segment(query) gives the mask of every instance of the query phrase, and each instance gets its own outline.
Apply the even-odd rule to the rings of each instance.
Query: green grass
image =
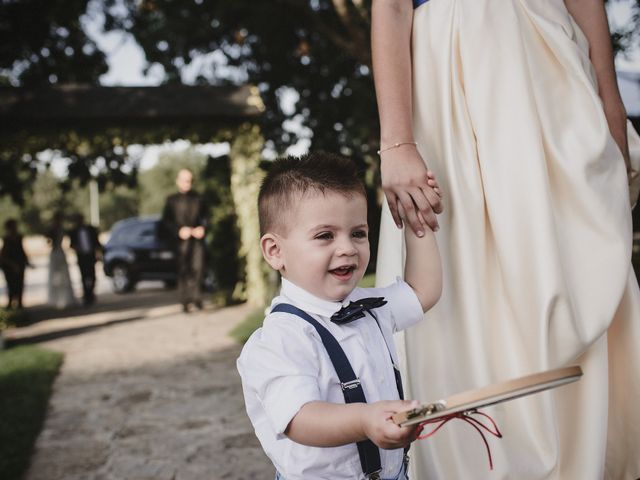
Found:
[[[244,320],[239,324],[229,333],[233,338],[240,343],[244,344],[255,330],[261,326],[264,318],[265,308],[253,310]]]
[[[30,346],[12,348],[0,352],[0,478],[6,480],[20,480],[28,466],[36,439],[42,427],[44,420],[52,385],[61,365],[63,356],[61,353]]]
[[[364,288],[371,288],[375,286],[375,273],[370,273],[365,275],[359,283],[358,286]]]
[[[257,328],[261,327],[264,317],[265,308],[261,308],[253,311],[238,325],[229,334],[237,341],[242,344],[246,342],[250,336]],[[375,273],[365,275],[359,284],[360,287],[369,288],[374,286],[375,282]]]

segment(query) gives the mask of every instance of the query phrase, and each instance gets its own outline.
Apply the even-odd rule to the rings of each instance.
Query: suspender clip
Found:
[[[381,469],[378,470],[373,472],[367,475],[367,479],[370,480],[381,480],[380,473],[383,470]]]
[[[341,387],[343,391],[345,390],[349,390],[354,389],[359,387],[361,383],[359,379],[357,379],[347,382],[341,382]]]

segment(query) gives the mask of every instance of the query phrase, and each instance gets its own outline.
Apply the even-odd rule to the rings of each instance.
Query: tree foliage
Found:
[[[105,54],[87,34],[83,26],[83,20],[93,15],[104,15],[99,9],[88,9],[89,0],[70,0],[60,1],[38,0],[9,0],[0,2],[0,86],[40,87],[60,83],[99,83],[99,77],[108,70]],[[6,135],[0,139],[0,168],[3,173],[0,183],[0,196],[9,196],[19,204],[24,203],[24,188],[33,186],[41,161],[37,158],[37,153],[48,148],[59,148],[62,155],[69,159],[69,173],[71,178],[78,178],[85,182],[91,177],[89,170],[98,157],[115,157],[120,166],[124,163],[123,157],[114,152],[113,145],[106,147],[98,142],[91,149],[100,153],[92,157],[83,154],[83,149],[76,149],[71,138],[52,142],[50,136],[11,135],[8,139]],[[120,167],[107,169],[112,173],[120,171]],[[111,18],[110,12],[103,12],[106,18]],[[116,182],[120,181],[116,174],[112,177]]]
[[[4,72],[2,83],[17,86],[38,86],[55,83],[94,83],[108,68],[105,55],[87,35],[82,27],[81,20],[82,16],[87,14],[88,0],[68,0],[62,1],[40,0],[5,0],[0,5],[0,67]]]
[[[302,136],[311,135],[311,147],[353,155],[363,166],[375,170],[375,160],[371,154],[377,148],[378,132],[369,43],[371,0],[279,0],[263,1],[233,0],[8,0],[0,3],[0,84],[32,86],[69,82],[99,83],[99,76],[107,71],[105,55],[86,33],[87,20],[102,26],[103,32],[121,31],[132,35],[144,51],[149,67],[160,64],[164,69],[166,82],[190,81],[200,84],[251,83],[259,85],[266,108],[261,127],[268,145],[280,153]],[[125,167],[129,158],[119,151],[112,132],[86,136],[85,150],[72,138],[62,139],[56,147],[70,160],[70,175],[85,181],[92,177],[91,168],[98,160],[105,166],[102,181],[122,182],[125,177],[135,176],[135,172]],[[5,174],[0,182],[0,195],[9,193],[19,200],[21,186],[33,180],[38,161],[35,155],[43,145],[31,144],[21,148],[0,149],[0,167]],[[633,24],[612,34],[618,51],[637,45],[640,28],[640,0],[632,1]],[[133,143],[146,143],[139,138]],[[190,76],[185,71],[198,72]]]
[[[198,63],[202,66],[194,82],[203,83],[248,82],[259,86],[267,109],[263,119],[262,132],[279,152],[293,143],[298,135],[285,120],[300,122],[313,131],[313,147],[361,156],[374,150],[377,135],[375,102],[370,71],[371,58],[369,44],[370,0],[275,0],[267,2],[246,1],[200,0],[181,2],[170,0],[104,0],[113,4],[125,2],[126,10],[114,25],[132,34],[144,50],[149,64],[158,64],[164,67],[167,82],[181,82],[183,68]],[[285,91],[293,92],[298,99],[292,109],[283,108],[281,100]]]
[[[312,136],[313,147],[355,155],[360,161],[374,150],[377,139],[376,114],[370,70],[369,27],[370,0],[275,0],[270,2],[210,0],[177,1],[172,0],[72,0],[68,2],[37,0],[16,0],[0,4],[0,16],[11,20],[0,24],[1,51],[0,77],[12,85],[44,85],[70,81],[96,83],[106,68],[105,58],[82,28],[81,18],[92,18],[101,24],[104,32],[120,30],[131,34],[144,50],[149,65],[161,65],[166,73],[165,82],[181,82],[184,69],[200,65],[200,72],[192,81],[202,84],[251,83],[259,86],[266,106],[261,129],[270,147],[280,152],[295,142],[300,134]],[[108,158],[105,164],[118,166],[106,172],[116,178],[127,158],[114,152],[114,145],[100,135],[89,136],[90,154],[84,156],[72,139],[62,139],[56,147],[71,160],[70,175],[87,180],[96,157]],[[26,174],[35,168],[33,159],[40,146],[31,144],[24,148],[10,150],[17,155],[0,154],[2,166],[21,169],[10,176],[18,186],[29,179]],[[281,103],[286,94],[298,101]],[[31,26],[34,11],[43,13]],[[16,185],[0,193],[17,193]]]
[[[640,44],[640,0],[605,0],[605,4],[619,3],[624,2],[629,3],[632,13],[631,21],[628,25],[622,26],[610,32],[615,53],[623,55]]]

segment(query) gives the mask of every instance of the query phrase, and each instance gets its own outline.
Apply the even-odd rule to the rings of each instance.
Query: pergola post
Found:
[[[268,300],[269,290],[267,268],[263,260],[259,243],[260,234],[259,227],[257,202],[259,187],[263,177],[263,173],[259,166],[264,140],[259,127],[254,124],[244,123],[237,128],[230,147],[231,179],[231,191],[240,233],[240,250],[237,255],[245,261],[246,281],[243,292],[234,292],[234,296],[242,298],[252,305],[259,306],[264,306]]]

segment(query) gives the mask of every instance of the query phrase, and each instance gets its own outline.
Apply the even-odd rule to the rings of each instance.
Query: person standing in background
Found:
[[[4,227],[5,233],[2,247],[0,251],[0,266],[4,273],[7,285],[8,295],[8,301],[7,308],[22,308],[22,297],[24,286],[24,272],[26,267],[31,265],[24,250],[22,241],[23,239],[18,230],[17,221],[12,218],[5,221]]]
[[[179,192],[167,197],[162,217],[162,225],[175,245],[178,261],[178,284],[180,299],[185,312],[189,312],[189,304],[193,303],[197,309],[203,309],[201,287],[205,258],[205,249],[204,240],[207,223],[207,214],[203,199],[198,193],[192,190],[193,180],[193,173],[187,169],[180,169],[175,180]]]
[[[97,253],[103,249],[98,237],[98,232],[96,228],[90,225],[85,224],[83,215],[78,213],[75,217],[75,227],[68,233],[71,241],[71,247],[76,251],[78,265],[81,274],[83,287],[83,302],[85,306],[95,303],[95,293],[94,293],[96,277],[95,270],[95,264],[97,260]]]
[[[63,216],[61,212],[56,212],[53,218],[53,222],[47,234],[48,239],[51,245],[51,250],[49,258],[48,299],[49,304],[59,309],[63,309],[76,304],[76,300],[74,294],[69,273],[68,264],[62,245],[66,233],[63,227]]]

